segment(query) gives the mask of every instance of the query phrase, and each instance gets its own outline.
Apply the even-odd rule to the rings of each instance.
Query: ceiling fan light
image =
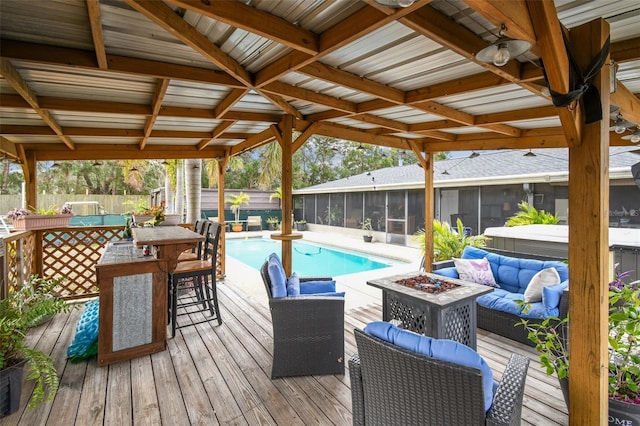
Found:
[[[377,3],[387,7],[397,8],[401,7],[404,8],[411,6],[417,0],[375,0]]]
[[[411,6],[414,2],[416,0],[397,0],[398,7],[399,6],[405,8]]]
[[[629,135],[623,136],[622,139],[626,140],[630,140],[631,142],[635,144],[640,142],[640,130],[637,130],[635,131]]]

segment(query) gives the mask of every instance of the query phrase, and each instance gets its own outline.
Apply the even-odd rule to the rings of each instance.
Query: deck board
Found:
[[[221,283],[218,288],[223,324],[207,323],[179,329],[175,339],[168,340],[168,350],[103,367],[97,367],[95,359],[72,363],[66,359],[66,349],[73,338],[80,311],[60,315],[29,333],[28,341],[52,356],[61,375],[61,387],[54,400],[33,410],[23,409],[33,386],[25,385],[20,412],[0,420],[0,425],[140,425],[198,425],[202,424],[241,425],[350,425],[352,421],[349,376],[334,375],[271,379],[272,330],[268,307],[239,292],[229,284]],[[511,353],[516,352],[528,356],[531,361],[526,387],[522,416],[522,425],[556,426],[568,424],[567,411],[556,379],[546,375],[540,366],[536,352],[528,346],[479,330],[478,349],[499,379]],[[372,304],[345,313],[345,363],[356,350],[353,330],[381,317],[381,305]],[[198,320],[200,314],[195,314],[193,319]]]

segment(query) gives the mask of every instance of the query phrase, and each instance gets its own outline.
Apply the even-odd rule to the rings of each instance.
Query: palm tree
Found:
[[[239,223],[240,209],[242,204],[249,205],[250,196],[243,192],[238,193],[240,194],[233,194],[229,195],[225,201],[231,204],[231,210],[235,216],[235,223]]]
[[[201,202],[201,180],[202,159],[189,159],[185,161],[185,184],[186,206],[186,223],[194,223],[200,218]]]
[[[203,160],[206,170],[209,184],[209,188],[218,187],[219,169],[219,165],[220,163],[217,159],[213,158]],[[229,158],[227,166],[227,171],[232,171],[236,172],[242,170],[244,166],[244,162],[240,156],[233,156]]]
[[[260,156],[260,168],[261,172],[258,179],[258,183],[261,188],[271,188],[274,182],[280,182],[281,178],[282,151],[278,142],[274,141],[266,146],[266,147]]]

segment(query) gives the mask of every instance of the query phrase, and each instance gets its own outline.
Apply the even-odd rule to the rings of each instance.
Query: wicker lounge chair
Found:
[[[355,334],[358,351],[349,361],[354,425],[519,425],[525,383],[529,360],[521,355],[513,354],[505,370],[489,411],[485,412],[482,380],[480,370],[424,356],[401,348],[356,329]]]
[[[292,376],[334,374],[344,374],[344,298],[338,297],[308,296],[273,298],[271,292],[271,284],[268,272],[267,261],[261,268],[262,277],[268,295],[273,327],[273,349],[272,378]],[[315,280],[328,280],[332,278],[300,278],[300,282]]]

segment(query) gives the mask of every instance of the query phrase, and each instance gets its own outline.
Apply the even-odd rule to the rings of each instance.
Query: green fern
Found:
[[[437,261],[450,259],[454,257],[460,257],[464,248],[468,245],[475,247],[484,247],[489,238],[483,235],[468,236],[464,236],[464,225],[460,219],[457,220],[456,229],[453,229],[448,222],[444,222],[434,219],[433,226],[433,234],[434,260]],[[424,229],[421,229],[413,235],[413,241],[419,242],[423,255],[425,252],[426,241]]]
[[[534,224],[556,224],[559,222],[559,218],[553,214],[545,212],[543,209],[539,211],[534,207],[523,201],[518,204],[520,211],[506,221],[506,227],[520,226]]]

